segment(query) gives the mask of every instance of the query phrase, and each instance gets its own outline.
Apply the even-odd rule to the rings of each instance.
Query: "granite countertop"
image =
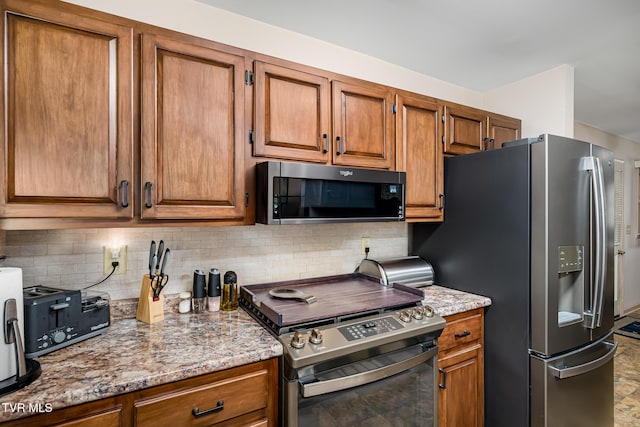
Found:
[[[487,297],[473,294],[436,285],[434,285],[424,288],[425,297],[423,303],[432,307],[437,314],[443,317],[491,305],[491,299]]]
[[[114,303],[111,310],[113,321],[108,331],[104,334],[39,357],[42,373],[36,381],[20,390],[0,397],[0,403],[18,403],[22,402],[50,404],[53,410],[96,400],[280,356],[283,351],[281,344],[243,310],[227,313],[179,314],[167,307],[164,321],[150,325],[131,318],[121,318],[123,310],[135,313],[135,305],[128,307],[126,302]],[[434,285],[423,289],[425,293],[424,303],[430,305],[442,317],[491,305],[489,298]],[[2,410],[0,422],[29,415],[29,413]]]
[[[143,323],[133,319],[115,320],[104,334],[39,357],[42,373],[33,383],[20,390],[0,397],[0,403],[39,403],[52,405],[53,410],[230,368],[276,357],[282,354],[282,345],[245,312],[240,310],[229,313],[219,312],[196,314],[165,313],[165,321],[152,324]],[[0,421],[31,415],[20,411],[13,412],[3,409]]]

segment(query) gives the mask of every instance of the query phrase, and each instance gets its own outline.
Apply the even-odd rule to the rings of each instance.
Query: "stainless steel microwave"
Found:
[[[385,221],[405,221],[405,196],[406,174],[402,172],[274,161],[268,161],[256,164],[256,222],[266,224],[288,224]]]

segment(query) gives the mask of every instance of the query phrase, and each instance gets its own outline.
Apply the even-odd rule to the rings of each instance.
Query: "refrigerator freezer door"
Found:
[[[613,426],[614,419],[613,400],[613,359],[617,346],[611,334],[601,340],[575,351],[548,359],[531,356],[531,427],[576,426]]]
[[[603,256],[612,257],[613,251],[607,249],[612,236],[608,231],[610,208],[605,209],[607,199],[603,199],[612,176],[612,161],[606,158],[608,151],[604,150],[598,154],[606,157],[601,159],[593,154],[593,146],[585,142],[544,134],[539,142],[531,145],[531,350],[546,357],[562,353],[583,346],[607,333],[610,328],[609,321],[603,323],[599,308],[607,306],[600,297],[608,292],[606,287],[612,285],[605,277],[611,276],[605,267],[608,262]],[[593,332],[599,323],[599,332]]]

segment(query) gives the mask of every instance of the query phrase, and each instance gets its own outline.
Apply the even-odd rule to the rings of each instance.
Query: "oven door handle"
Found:
[[[301,389],[302,397],[312,397],[356,387],[374,382],[408,370],[432,358],[437,356],[439,347],[435,346],[418,355],[396,363],[379,368],[349,376],[337,378],[329,380],[303,384],[301,382]]]

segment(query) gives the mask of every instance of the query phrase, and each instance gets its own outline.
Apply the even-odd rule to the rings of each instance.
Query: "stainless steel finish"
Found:
[[[301,291],[297,289],[285,288],[276,288],[269,291],[269,295],[274,298],[291,299],[299,300],[305,302],[309,304],[315,303],[317,301],[316,297],[312,295],[308,295]]]
[[[607,353],[599,357],[586,363],[579,364],[575,366],[567,366],[565,360],[567,356],[563,356],[563,363],[559,366],[555,366],[551,364],[548,364],[549,371],[558,379],[565,379],[584,374],[610,362],[614,356],[618,346],[618,342],[606,342],[601,344],[607,349]]]
[[[304,163],[268,161],[256,164],[256,221],[265,224],[298,224],[348,222],[405,221],[405,216],[404,212],[406,176],[406,172],[359,168],[319,165]],[[357,217],[313,218],[274,218],[274,193],[273,177],[305,178],[306,179],[336,181],[388,184],[398,184],[401,194],[402,205],[398,214],[382,217],[371,217],[367,216]]]
[[[5,344],[12,344],[13,342],[16,356],[17,368],[17,378],[21,378],[25,376],[27,372],[27,365],[20,330],[18,323],[18,314],[16,300],[12,298],[5,301],[4,312],[5,338]]]
[[[613,356],[617,346],[611,334],[590,345],[571,352],[547,359],[531,356],[531,427],[566,426],[613,426]]]
[[[305,345],[305,339],[303,334],[299,332],[295,332],[292,337],[290,341],[290,346],[296,349],[300,349],[304,347]]]
[[[309,338],[309,342],[317,345],[322,343],[323,341],[323,337],[321,332],[318,328],[314,328],[311,332],[311,334]]]
[[[410,310],[406,312],[409,322],[398,322],[398,329],[349,341],[343,334],[340,329],[365,323],[383,321],[390,318],[399,320],[400,311],[381,314],[377,314],[348,321],[317,327],[323,337],[323,345],[305,345],[297,349],[292,347],[291,342],[295,339],[296,344],[309,341],[311,331],[301,329],[292,333],[283,334],[278,337],[284,348],[284,357],[288,366],[294,369],[302,368],[372,348],[390,344],[423,334],[431,333],[439,335],[446,324],[443,318],[435,314],[431,317],[426,316],[421,320],[412,319]]]
[[[417,256],[409,256],[397,258],[376,260],[370,259],[366,259],[362,260],[356,271],[373,277],[379,278],[381,283],[387,286],[392,286],[393,283],[399,283],[406,286],[415,287],[420,287],[432,285],[434,280],[434,274],[433,267],[425,260]]]
[[[427,351],[409,359],[387,366],[375,369],[365,372],[324,381],[314,382],[307,384],[301,383],[302,397],[311,397],[343,390],[374,382],[410,369],[436,356],[438,352],[437,347],[432,347]]]

